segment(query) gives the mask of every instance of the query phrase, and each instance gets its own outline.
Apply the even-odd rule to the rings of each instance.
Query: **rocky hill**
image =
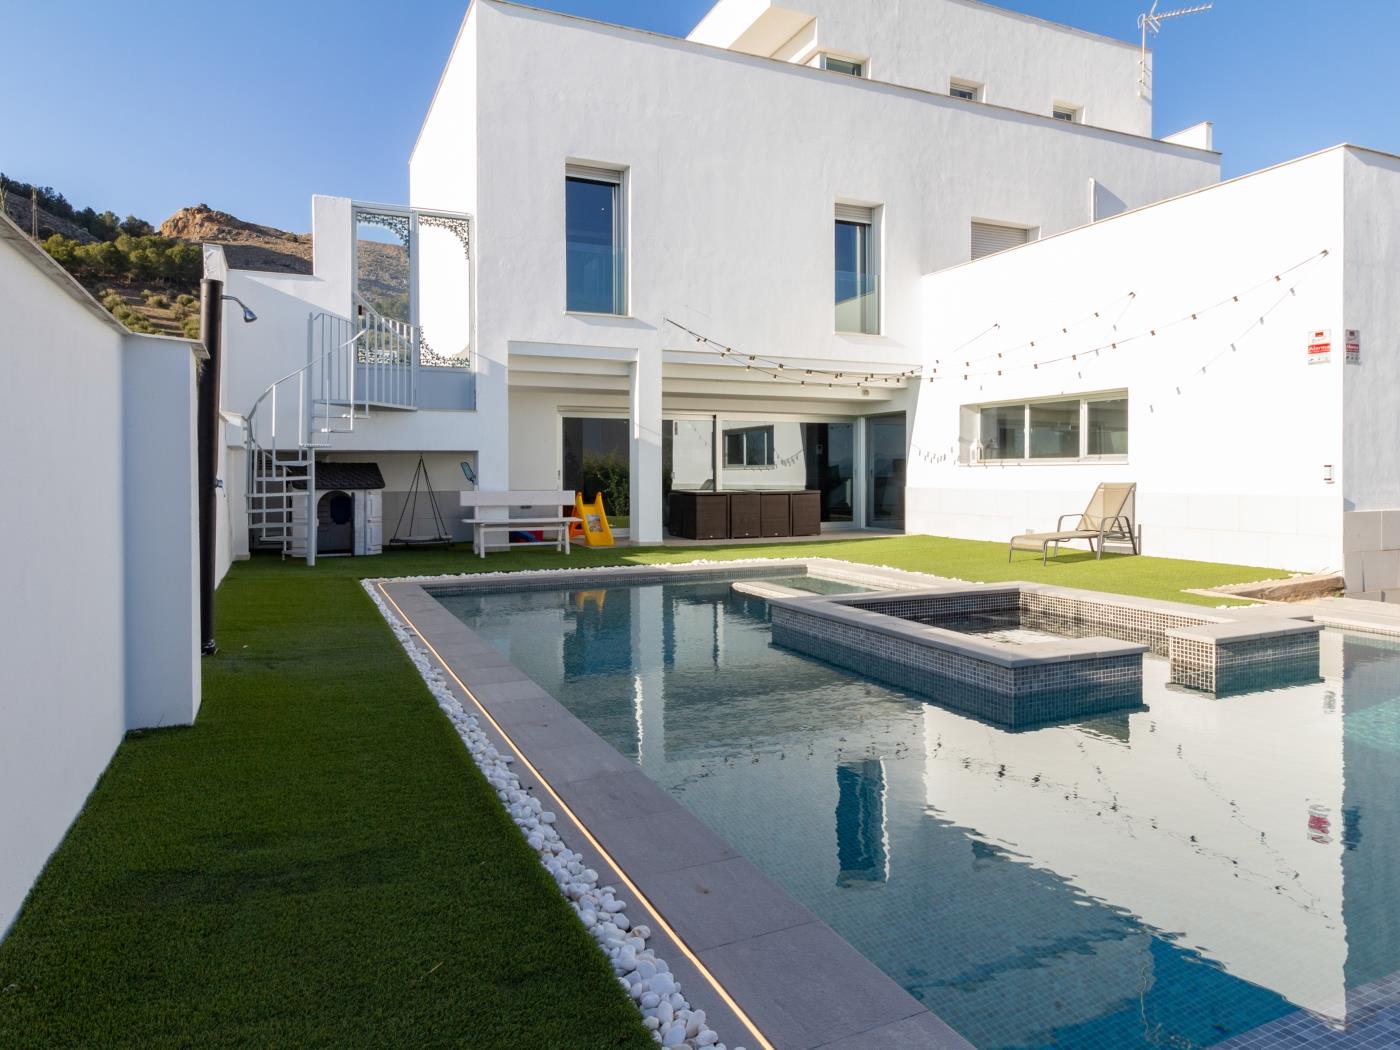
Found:
[[[98,239],[84,227],[67,218],[52,213],[41,205],[37,208],[39,233],[41,240],[55,233],[84,244],[93,243]],[[35,211],[28,197],[19,195],[7,194],[5,198],[6,210],[14,222],[27,233],[32,231],[32,219]]]
[[[165,220],[158,229],[162,236],[200,243],[224,244],[230,264],[236,268],[280,272],[311,273],[312,239],[310,235],[293,233],[249,222],[202,204],[182,209]],[[407,253],[400,245],[360,239],[357,250],[360,292],[383,309],[396,298],[407,295],[409,276]]]
[[[158,231],[161,236],[197,243],[217,243],[237,249],[229,252],[231,264],[238,268],[290,272],[311,272],[312,237],[249,222],[201,203],[192,207],[182,208],[160,224]]]
[[[160,238],[195,245],[214,243],[224,245],[230,266],[239,269],[292,273],[311,273],[313,248],[311,236],[250,222],[202,203],[181,209],[162,222],[155,232]],[[190,335],[197,327],[197,310],[187,304],[198,293],[197,281],[152,284],[106,275],[101,277],[69,267],[122,322],[137,330]],[[361,239],[357,251],[358,285],[363,294],[385,314],[402,317],[406,312],[409,272],[407,251],[399,245]],[[61,196],[46,188],[44,192],[59,203],[46,209],[42,195],[37,211],[40,242],[55,235],[82,246],[102,241],[81,223],[81,214],[70,217],[58,211],[75,211]],[[25,192],[12,192],[4,195],[4,208],[21,229],[30,232],[35,211],[24,183]],[[63,263],[62,254],[51,247],[50,252]]]

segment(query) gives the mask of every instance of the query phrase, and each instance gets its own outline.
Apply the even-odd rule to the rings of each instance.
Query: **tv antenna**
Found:
[[[1140,98],[1149,100],[1151,93],[1151,74],[1149,69],[1147,45],[1149,30],[1154,37],[1160,33],[1162,22],[1173,18],[1210,11],[1213,7],[1213,2],[1159,13],[1157,9],[1160,0],[1154,0],[1150,10],[1138,15],[1138,24],[1142,36],[1138,92]]]

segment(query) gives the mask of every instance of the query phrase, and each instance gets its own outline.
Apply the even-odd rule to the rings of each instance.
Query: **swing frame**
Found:
[[[400,513],[393,535],[384,546],[395,547],[428,546],[450,546],[454,541],[436,501],[436,495],[425,460],[424,455],[421,451],[406,500]],[[417,520],[417,505],[419,494],[425,489],[432,517],[432,521],[436,528],[436,535],[415,535],[411,533]],[[408,518],[410,535],[400,536],[406,514]]]

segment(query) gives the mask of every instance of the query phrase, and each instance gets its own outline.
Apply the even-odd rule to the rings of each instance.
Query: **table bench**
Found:
[[[581,520],[573,514],[534,515],[526,517],[507,517],[512,509],[559,508],[575,504],[575,492],[570,490],[528,490],[497,492],[474,491],[460,492],[461,507],[476,509],[477,517],[463,518],[463,522],[473,526],[473,551],[484,559],[490,546],[499,549],[524,546],[538,546],[540,541],[510,541],[510,533],[517,531],[535,531],[553,534],[555,549],[566,554],[571,553],[570,528]],[[500,512],[502,518],[483,518],[482,513]],[[491,542],[492,535],[504,534],[504,541]]]

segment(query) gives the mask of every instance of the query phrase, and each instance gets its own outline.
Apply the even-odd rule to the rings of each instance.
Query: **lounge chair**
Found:
[[[1043,564],[1047,564],[1049,548],[1053,545],[1058,556],[1060,542],[1085,539],[1098,558],[1102,557],[1105,539],[1127,540],[1132,546],[1133,553],[1138,554],[1134,518],[1135,483],[1100,483],[1083,513],[1061,515],[1054,532],[1020,534],[1011,538],[1008,561],[1016,549],[1041,549]],[[1077,519],[1072,528],[1065,529],[1066,519]]]

